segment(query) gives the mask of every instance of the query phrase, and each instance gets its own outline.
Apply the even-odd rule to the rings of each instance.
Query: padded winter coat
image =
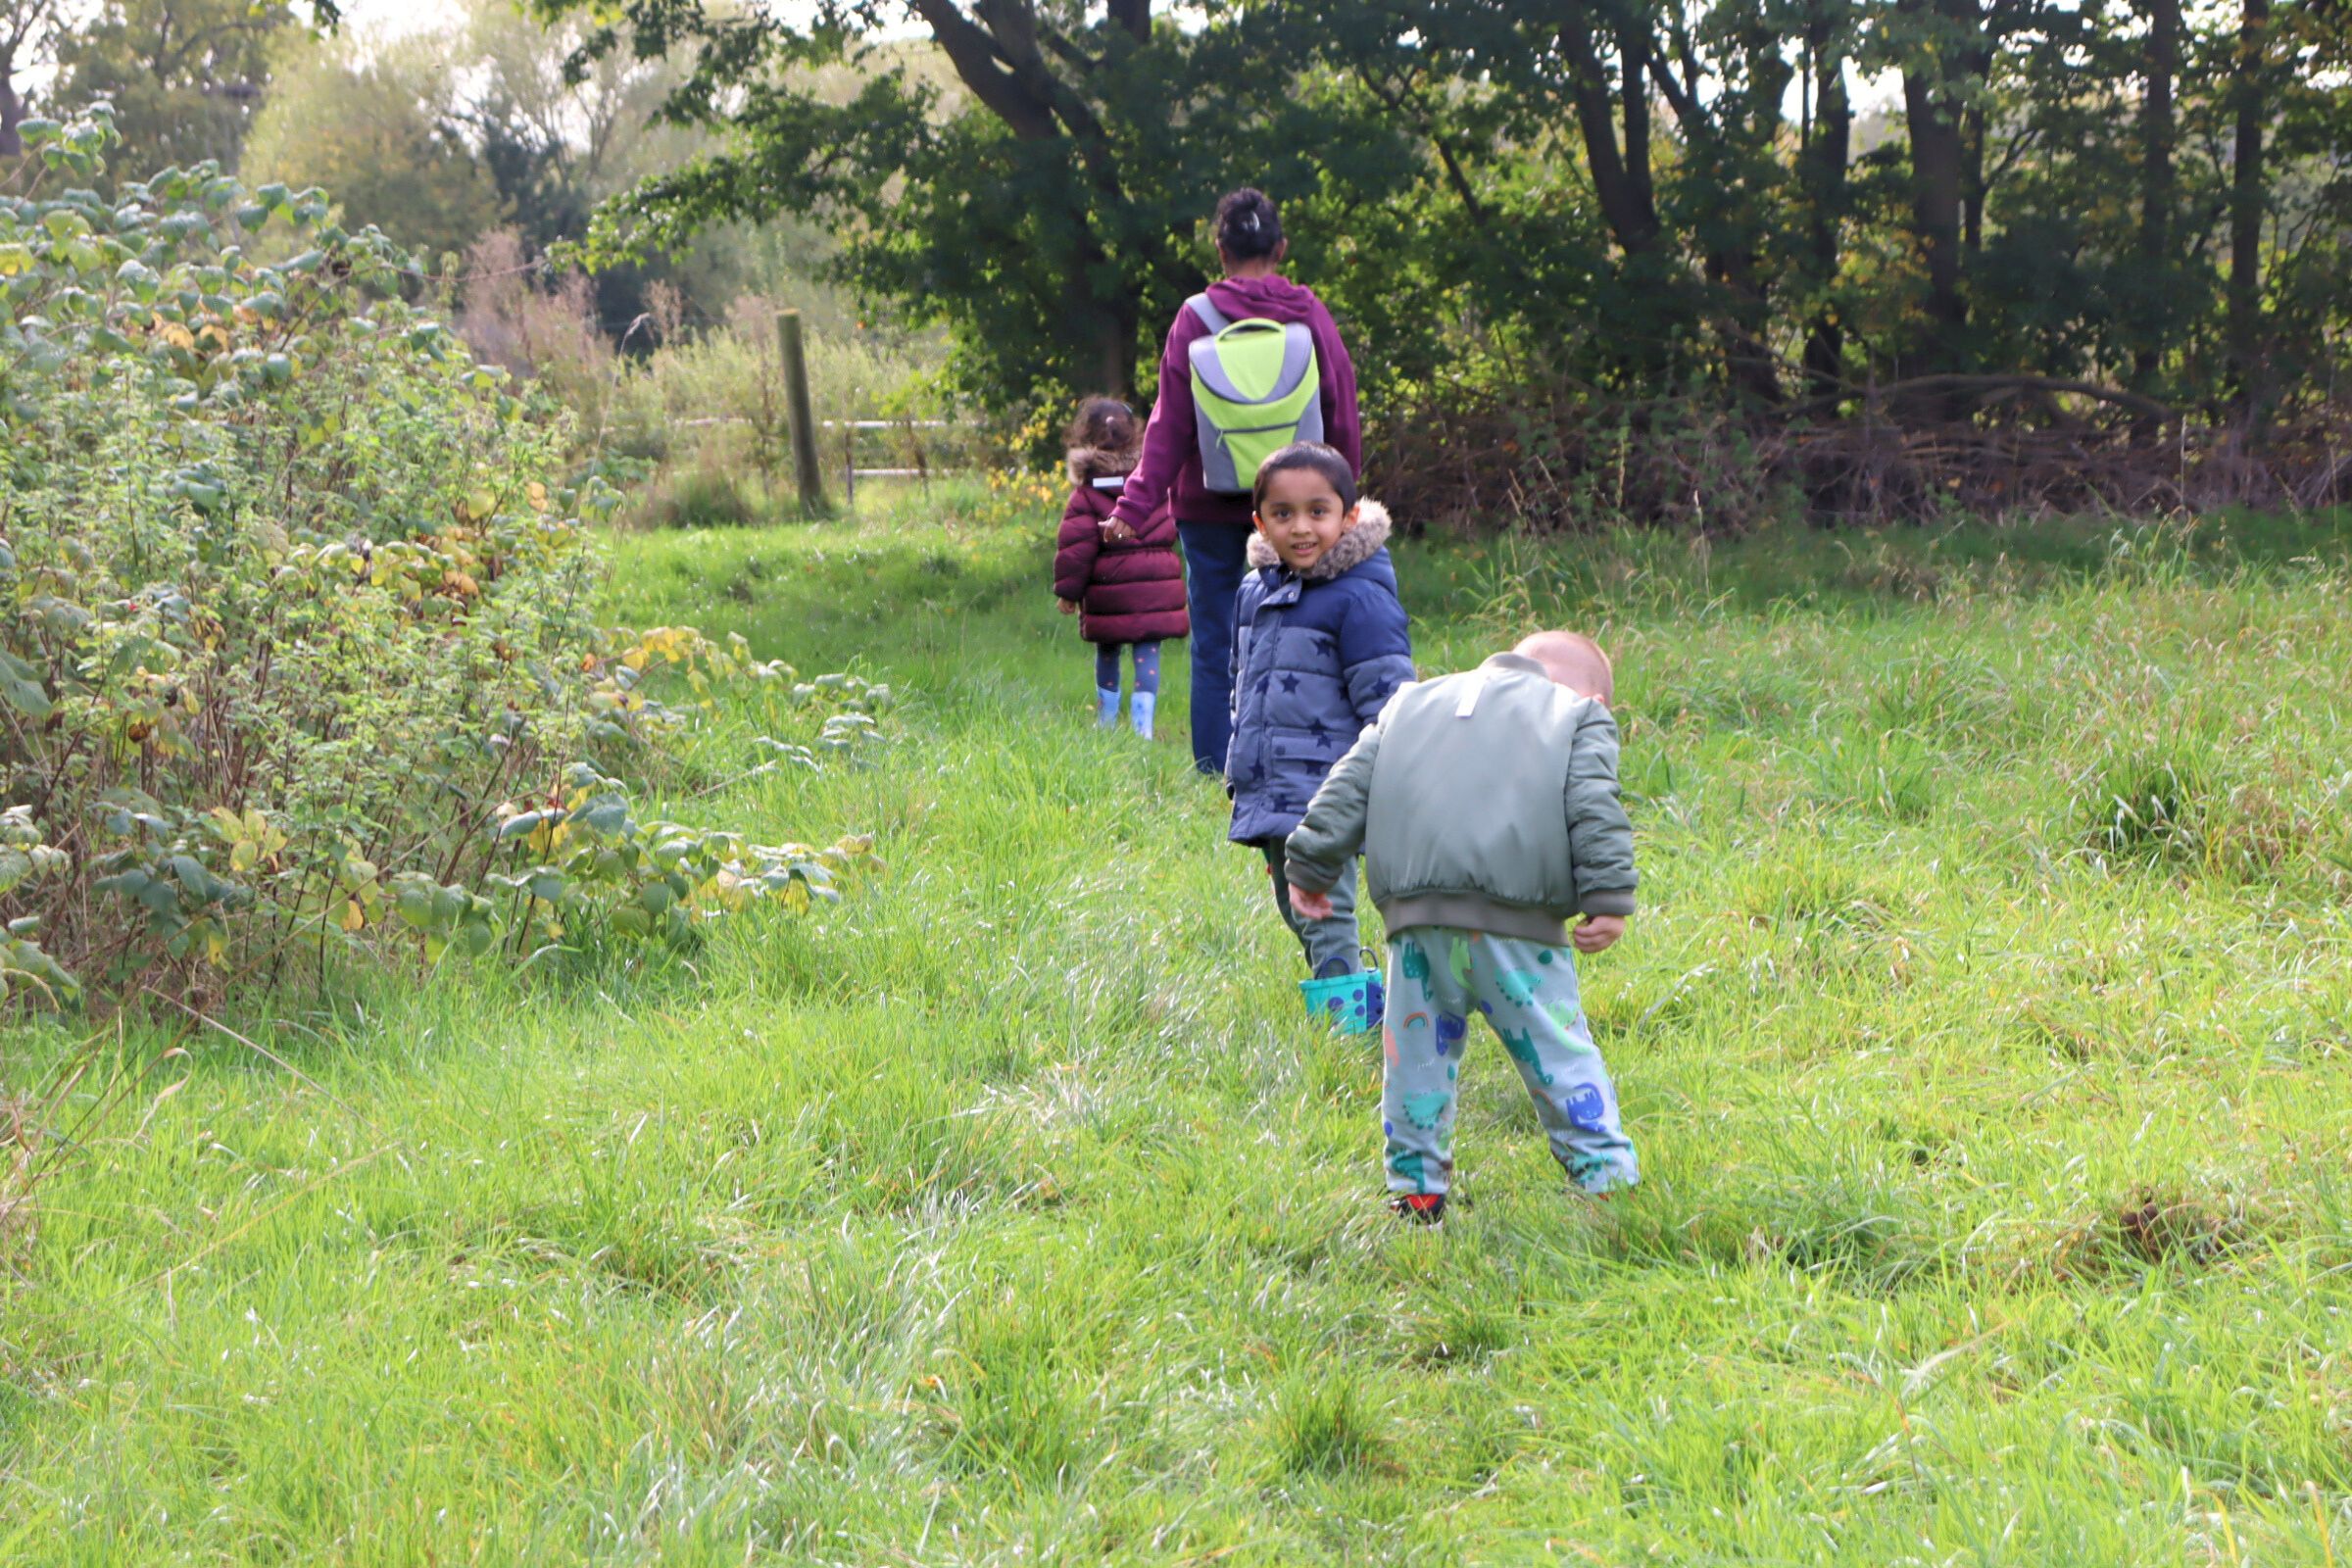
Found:
[[[1102,539],[1101,524],[1111,516],[1123,479],[1133,463],[1133,455],[1075,447],[1066,454],[1073,489],[1059,529],[1054,574],[1054,596],[1080,604],[1080,636],[1096,644],[1125,644],[1185,638],[1189,633],[1186,592],[1172,511],[1164,503],[1149,515],[1133,540],[1119,544]]]
[[[1329,774],[1288,845],[1287,879],[1308,890],[1333,886],[1360,850],[1367,859],[1367,890],[1391,932],[1416,925],[1446,925],[1556,945],[1567,940],[1565,920],[1579,914],[1631,915],[1637,888],[1633,836],[1618,788],[1619,730],[1607,707],[1552,682],[1537,661],[1505,652],[1471,671],[1418,683],[1399,693]]]
[[[1253,844],[1285,839],[1298,824],[1327,772],[1377,717],[1393,692],[1413,678],[1408,624],[1386,545],[1391,529],[1389,514],[1377,503],[1364,502],[1356,524],[1301,575],[1285,567],[1263,535],[1251,535],[1247,575],[1236,601],[1234,725],[1226,777],[1234,801],[1231,840]]]

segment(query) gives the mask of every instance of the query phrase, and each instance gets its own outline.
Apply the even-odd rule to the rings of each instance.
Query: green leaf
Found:
[[[55,707],[38,681],[9,670],[0,670],[0,696],[4,696],[10,706],[28,718],[35,720],[47,720]]]
[[[606,795],[594,799],[572,813],[571,820],[599,835],[610,836],[620,832],[628,820],[629,809],[626,798],[616,795]]]
[[[419,879],[402,882],[395,890],[393,900],[395,913],[408,925],[420,932],[431,930],[435,924],[435,899],[441,890],[429,882]]]
[[[185,855],[177,855],[171,858],[169,863],[175,878],[183,888],[203,903],[218,902],[221,893],[221,886],[207,868],[192,857]]]

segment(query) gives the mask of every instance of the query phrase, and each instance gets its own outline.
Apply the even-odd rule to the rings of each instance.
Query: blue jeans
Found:
[[[1188,604],[1191,625],[1191,736],[1196,764],[1201,772],[1223,775],[1230,738],[1233,689],[1231,664],[1235,633],[1235,604],[1245,572],[1250,526],[1178,521],[1184,551]]]

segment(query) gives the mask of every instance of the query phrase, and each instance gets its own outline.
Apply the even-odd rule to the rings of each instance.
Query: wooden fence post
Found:
[[[818,466],[818,450],[806,368],[802,318],[799,309],[783,309],[776,316],[779,348],[785,377],[794,466],[802,514],[808,517],[821,516],[827,509]]]

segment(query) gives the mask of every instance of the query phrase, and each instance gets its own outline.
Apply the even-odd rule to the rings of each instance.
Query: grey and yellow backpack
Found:
[[[1202,292],[1187,300],[1187,307],[1208,330],[1190,345],[1191,377],[1204,486],[1210,493],[1250,494],[1260,465],[1284,445],[1324,439],[1318,358],[1309,327],[1257,317],[1236,320],[1223,315]]]

